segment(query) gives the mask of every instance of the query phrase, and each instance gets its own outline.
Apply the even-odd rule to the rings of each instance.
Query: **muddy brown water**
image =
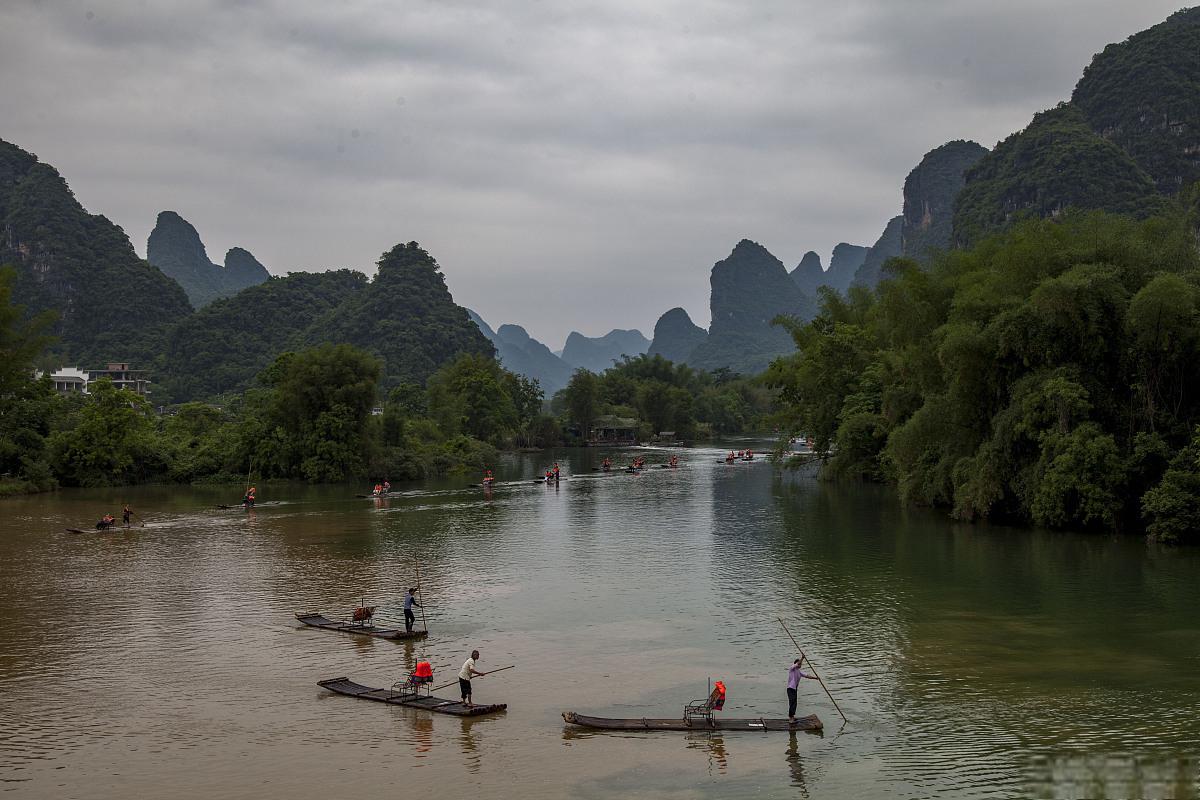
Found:
[[[592,472],[603,452],[561,451],[566,480],[555,488],[528,483],[546,456],[515,456],[498,469],[501,485],[486,495],[463,479],[404,486],[386,501],[355,499],[362,486],[259,486],[260,507],[251,513],[212,508],[239,498],[237,487],[76,490],[0,501],[0,793],[21,798],[375,798],[1082,797],[1197,797],[1200,789],[1200,554],[1127,539],[955,524],[939,512],[903,508],[884,488],[820,483],[804,475],[780,475],[765,462],[719,466],[717,448],[681,449],[682,467],[606,476]],[[671,716],[718,678],[729,686],[728,716],[786,716],[785,671],[795,652],[775,618],[785,617],[851,721],[845,726],[815,681],[802,685],[800,710],[825,720],[824,733],[593,733],[565,727],[562,710],[617,717]],[[439,683],[450,681],[472,648],[481,650],[480,668],[518,667],[476,682],[476,701],[509,703],[504,715],[466,720],[335,696],[315,686],[319,679],[346,675],[368,685],[389,686],[420,658],[433,662]],[[344,617],[364,597],[384,617],[400,621],[403,589],[415,584],[418,566],[430,637],[414,644],[365,639],[300,627],[292,614],[310,609]],[[149,524],[110,534],[66,535],[63,528],[86,526],[129,500]],[[668,451],[646,450],[652,466]]]

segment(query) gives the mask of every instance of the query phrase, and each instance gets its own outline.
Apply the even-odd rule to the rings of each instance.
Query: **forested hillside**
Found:
[[[1122,149],[1150,176],[1161,193],[1172,194],[1200,179],[1200,6],[1178,12],[1160,24],[1130,37],[1124,42],[1107,46],[1086,68],[1072,95],[1072,103],[1082,111],[1093,130]]]
[[[987,149],[972,141],[956,140],[942,145],[927,153],[905,179],[903,191],[903,205],[902,250],[904,255],[925,264],[934,252],[951,248],[953,238],[953,213],[955,201],[965,183],[966,172],[988,153]]]
[[[50,332],[56,337],[50,351],[66,362],[96,366],[108,360],[150,363],[163,351],[168,327],[192,312],[181,286],[138,257],[123,230],[104,217],[86,213],[56,169],[17,147],[0,140],[0,265],[11,264],[17,269],[12,299],[32,313],[54,311],[58,318]]]
[[[415,243],[399,244],[380,258],[379,271],[373,280],[349,269],[319,273],[293,273],[284,278],[277,278],[206,306],[171,332],[164,384],[174,401],[198,399],[247,388],[264,367],[285,351],[328,343],[353,345],[381,360],[381,384],[385,390],[404,382],[423,384],[434,371],[463,352],[493,357],[494,349],[462,308],[454,304],[435,260]]]
[[[954,243],[965,246],[1024,217],[1054,217],[1068,208],[1104,210],[1143,218],[1163,208],[1163,202],[1150,176],[1119,147],[1092,131],[1079,109],[1066,104],[1038,114],[1026,129],[1007,138],[967,173],[967,183],[958,196],[954,216]]]
[[[364,291],[349,295],[337,306],[316,317],[304,334],[304,341],[314,345],[325,342],[350,343],[383,360],[382,384],[386,389],[403,382],[424,383],[438,368],[463,352],[494,357],[494,348],[461,306],[455,305],[436,260],[415,242],[397,245],[380,257],[377,274]]]
[[[970,170],[954,214],[954,243],[969,244],[990,233],[1000,231],[1026,216],[1051,217],[1069,206],[1146,217],[1163,209],[1162,199],[1200,179],[1200,7],[1175,13],[1162,23],[1105,48],[1085,70],[1069,102],[1035,116],[1028,128],[1009,137]]]
[[[177,401],[204,398],[245,389],[281,352],[302,347],[305,333],[315,318],[329,311],[366,288],[368,281],[363,274],[347,269],[317,273],[293,273],[244,290],[234,296],[211,303],[173,328],[169,337],[164,372],[156,378],[166,395]]]

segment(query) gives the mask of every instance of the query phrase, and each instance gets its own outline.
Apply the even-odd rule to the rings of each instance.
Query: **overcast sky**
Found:
[[[417,240],[439,260],[456,301],[476,309],[492,326],[515,321],[557,350],[571,329],[597,336],[614,327],[638,327],[648,336],[661,312],[682,304],[698,324],[708,325],[708,272],[742,237],[758,240],[792,269],[807,249],[827,256],[838,241],[870,245],[900,208],[903,178],[925,152],[952,138],[974,139],[988,147],[1026,124],[1033,113],[1066,98],[1093,53],[1165,18],[1179,1],[991,0],[692,0],[597,2],[254,0],[105,1],[0,0],[0,135],[59,168],[89,212],[104,214],[126,229],[140,254],[159,210],[176,210],[197,227],[214,262],[231,246],[247,247],[274,273],[344,267],[372,272],[380,254],[397,242]]]

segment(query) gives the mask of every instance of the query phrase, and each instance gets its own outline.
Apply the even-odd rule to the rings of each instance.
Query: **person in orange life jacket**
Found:
[[[726,699],[726,688],[723,682],[718,680],[714,682],[714,689],[718,691],[719,695],[713,706],[713,710],[722,710]]]
[[[255,499],[256,487],[250,487],[243,499],[243,505],[248,506],[253,506],[255,503]]]
[[[555,481],[559,480],[560,469],[559,464],[555,462],[552,469],[553,475]]]
[[[432,683],[433,679],[433,672],[431,663],[427,661],[420,661],[416,664],[414,672],[411,674],[412,683],[417,684]]]
[[[376,484],[373,490],[373,494],[378,497],[383,491],[381,484]]]
[[[801,659],[796,658],[788,671],[787,693],[789,708],[788,717],[790,725],[796,722],[795,715],[797,703],[797,687],[801,678],[810,679],[816,679],[815,675],[809,674],[803,671],[801,667]]]

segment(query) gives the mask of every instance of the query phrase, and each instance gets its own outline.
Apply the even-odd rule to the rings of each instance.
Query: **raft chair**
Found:
[[[726,698],[726,690],[723,682],[717,680],[712,691],[706,699],[692,701],[685,705],[684,712],[684,721],[690,725],[693,719],[703,719],[707,725],[711,727],[713,723],[713,712],[722,709]]]
[[[427,696],[431,695],[431,685],[434,680],[432,666],[428,661],[421,661],[416,664],[415,670],[407,676],[406,681],[393,683],[392,691],[398,695],[416,697],[423,693]]]

